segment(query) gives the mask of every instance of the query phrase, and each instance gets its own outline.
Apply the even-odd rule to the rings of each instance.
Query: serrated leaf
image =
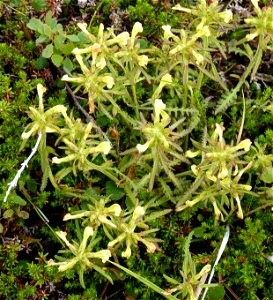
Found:
[[[27,180],[27,182],[26,182],[28,190],[32,193],[36,193],[37,191],[37,183],[34,179],[30,178],[32,179]]]
[[[46,47],[42,52],[42,56],[46,58],[50,58],[52,56],[53,52],[53,45],[51,44],[47,45]]]
[[[25,211],[21,210],[23,211],[20,210],[18,211],[17,212],[17,216],[24,219],[28,219],[29,217],[29,213]]]
[[[267,167],[263,168],[263,169],[262,173],[259,178],[264,182],[269,184],[273,182],[273,168],[271,167]]]
[[[152,213],[147,217],[145,218],[145,222],[149,222],[150,221],[158,218],[162,216],[171,212],[173,210],[171,209],[164,209],[166,210],[162,210],[157,212]]]
[[[43,34],[43,24],[41,20],[37,19],[33,19],[35,18],[31,19],[27,24],[27,27],[32,30],[37,32],[41,34]]]
[[[73,63],[69,58],[65,58],[63,61],[63,65],[64,69],[68,71],[69,72],[71,72],[72,71],[74,67]]]
[[[113,181],[109,181],[107,182],[106,183],[106,195],[111,197],[114,200],[119,200],[125,195],[124,190],[118,187],[117,186]]]
[[[60,67],[62,63],[63,59],[63,56],[57,54],[53,54],[51,58],[54,65],[58,67]]]
[[[12,209],[7,209],[3,214],[3,218],[8,219],[6,218],[11,218],[13,216],[14,212]]]
[[[230,92],[225,93],[220,101],[216,109],[215,114],[218,114],[225,111],[236,99],[237,95],[237,90],[236,88]]]

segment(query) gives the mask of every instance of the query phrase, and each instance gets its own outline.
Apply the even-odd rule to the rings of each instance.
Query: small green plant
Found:
[[[211,269],[211,266],[208,264],[202,268],[200,272],[197,273],[195,264],[191,256],[189,249],[191,240],[194,232],[192,231],[185,241],[184,250],[183,270],[180,273],[183,279],[183,283],[180,282],[170,277],[165,274],[163,276],[170,284],[175,285],[175,287],[167,290],[163,293],[166,295],[170,295],[175,293],[175,297],[181,294],[182,299],[186,299],[193,300],[197,299],[201,291],[201,287],[206,286],[201,282],[204,282],[207,276]],[[212,286],[214,285],[209,285]]]
[[[250,168],[252,164],[242,160],[238,157],[249,151],[251,143],[250,139],[245,139],[235,146],[227,145],[223,137],[223,133],[224,127],[216,123],[216,128],[211,137],[205,137],[203,144],[193,141],[193,143],[198,150],[195,153],[190,150],[185,154],[189,157],[202,156],[201,163],[198,165],[193,164],[191,167],[195,180],[191,187],[178,203],[176,210],[180,211],[192,206],[202,201],[206,202],[208,201],[212,203],[216,219],[224,221],[225,217],[229,217],[230,213],[226,211],[225,206],[229,208],[232,213],[235,209],[235,202],[237,206],[237,216],[242,219],[243,215],[240,198],[251,191],[252,187],[250,185],[240,183],[242,175]],[[198,191],[198,195],[191,200],[186,200],[197,191]],[[198,190],[200,186],[202,191]]]
[[[61,272],[74,268],[74,266],[78,268],[78,270],[81,286],[85,289],[85,285],[83,275],[87,268],[89,269],[93,269],[101,274],[105,277],[112,283],[112,278],[105,272],[103,268],[96,263],[96,259],[100,260],[104,263],[108,261],[112,253],[108,250],[101,250],[96,252],[92,252],[92,250],[99,241],[99,238],[95,238],[93,229],[90,226],[85,227],[82,239],[79,243],[75,242],[71,243],[66,238],[67,233],[62,231],[55,232],[58,236],[65,244],[68,248],[68,250],[64,250],[61,252],[69,254],[73,254],[75,256],[73,258],[59,257],[62,262],[55,262],[52,260],[48,260],[48,266],[59,266],[58,269]],[[88,239],[92,236],[92,239],[88,243]]]
[[[267,56],[272,47],[272,9],[253,0],[254,12],[250,6],[241,7],[239,2],[223,4],[201,0],[192,5],[185,1],[172,7],[168,1],[152,1],[156,11],[166,12],[154,21],[147,19],[147,15],[156,16],[153,6],[145,0],[140,0],[132,7],[132,1],[126,2],[130,15],[119,23],[112,21],[117,27],[106,28],[101,22],[103,15],[90,16],[95,8],[89,7],[77,9],[70,13],[78,20],[78,25],[64,14],[71,8],[75,8],[75,3],[69,1],[59,21],[48,11],[61,6],[48,3],[39,13],[43,22],[33,11],[27,27],[36,32],[36,43],[43,58],[52,60],[53,64],[46,64],[40,57],[35,65],[34,38],[22,22],[10,30],[1,24],[4,34],[0,44],[0,121],[0,138],[7,142],[0,145],[0,151],[5,158],[0,165],[2,195],[7,189],[6,185],[20,162],[24,161],[8,188],[2,209],[0,232],[4,242],[9,241],[9,234],[24,236],[26,231],[37,236],[30,241],[41,239],[49,254],[40,254],[37,263],[13,262],[21,250],[13,243],[10,257],[5,246],[0,248],[1,266],[8,274],[0,277],[1,283],[10,285],[2,295],[11,298],[17,294],[23,299],[36,296],[39,291],[50,294],[47,281],[58,284],[71,299],[97,299],[107,297],[118,285],[123,287],[117,298],[133,296],[143,299],[197,299],[204,287],[214,287],[206,284],[205,278],[211,270],[209,284],[221,255],[217,255],[214,267],[210,268],[214,249],[224,228],[220,221],[230,221],[231,234],[229,250],[217,270],[224,278],[208,295],[208,299],[217,299],[213,292],[228,293],[231,286],[245,297],[247,285],[251,300],[257,295],[268,296],[268,292],[261,291],[272,273],[267,264],[271,263],[272,246],[269,240],[272,217],[268,209],[272,206],[272,147],[271,88],[262,89],[272,81],[271,74],[258,73],[265,65],[270,69],[271,61]],[[107,0],[96,4],[97,13],[103,6],[120,17],[126,6],[121,0],[113,2]],[[4,10],[0,12],[6,20],[18,12],[16,4],[9,7],[0,2]],[[25,221],[32,206],[47,226],[30,227],[38,222],[32,217]],[[17,156],[18,138],[23,130],[21,151],[36,143],[26,160],[23,151]],[[56,242],[56,236],[66,249],[59,252],[48,245],[48,240]],[[37,84],[39,106],[30,99]],[[87,121],[66,101],[72,99]],[[23,210],[17,194],[29,201]],[[131,280],[128,275],[145,284],[136,292],[138,283]],[[162,24],[163,15],[173,15],[167,23]],[[143,25],[137,20],[133,25],[129,22],[136,17],[144,19]],[[196,238],[191,248],[195,255],[189,251],[193,232]],[[44,77],[45,83],[40,80],[30,81],[35,76]],[[25,272],[27,266],[27,275],[18,281],[21,272]],[[227,242],[226,237],[220,248],[221,254]],[[42,206],[48,217],[43,215],[37,206]],[[54,278],[50,277],[57,269],[61,272]],[[49,85],[45,104],[45,84]],[[256,288],[250,278],[258,278]],[[21,2],[20,9],[29,17]],[[143,29],[150,26],[148,37]],[[81,283],[73,280],[78,273]],[[56,258],[46,263],[46,256]],[[109,283],[117,282],[116,286],[108,288]],[[244,87],[243,98],[237,97]],[[24,114],[28,107],[29,122]],[[23,49],[15,50],[22,41]],[[247,216],[255,214],[255,222]],[[240,219],[231,217],[235,211]],[[27,55],[33,58],[28,65]],[[30,285],[20,290],[17,286]],[[24,35],[30,40],[24,44]],[[13,131],[16,142],[12,145]],[[240,269],[240,262],[244,262],[244,267]],[[32,159],[38,151],[39,157]],[[12,74],[7,74],[11,66]]]

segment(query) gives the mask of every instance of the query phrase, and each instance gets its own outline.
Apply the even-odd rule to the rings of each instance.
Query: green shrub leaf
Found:
[[[46,58],[50,58],[52,56],[53,52],[53,45],[51,44],[47,45],[46,47],[42,52],[42,56]]]
[[[7,209],[3,214],[3,218],[8,219],[6,218],[11,218],[13,216],[14,212],[12,209]]]
[[[61,64],[63,60],[63,56],[57,54],[53,54],[51,58],[52,58],[52,61],[55,66],[60,67]]]

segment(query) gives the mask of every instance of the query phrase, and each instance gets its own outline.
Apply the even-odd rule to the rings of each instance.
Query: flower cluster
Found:
[[[223,137],[224,126],[217,124],[215,130],[211,137],[207,141],[208,145],[202,145],[193,141],[195,147],[200,150],[193,152],[189,150],[186,152],[186,156],[192,158],[196,156],[202,156],[201,163],[198,165],[192,164],[191,169],[196,179],[194,185],[194,191],[201,187],[203,191],[199,191],[199,195],[190,200],[186,199],[191,196],[187,192],[182,199],[177,205],[176,211],[180,211],[193,206],[202,200],[206,202],[209,200],[213,205],[216,218],[224,221],[224,216],[229,216],[225,209],[225,206],[230,207],[231,211],[235,210],[234,199],[237,205],[237,216],[242,219],[243,215],[240,199],[244,194],[249,193],[252,188],[249,184],[240,184],[241,176],[251,167],[252,162],[248,163],[240,158],[238,158],[249,151],[251,143],[250,139],[246,139],[234,146],[227,145]]]

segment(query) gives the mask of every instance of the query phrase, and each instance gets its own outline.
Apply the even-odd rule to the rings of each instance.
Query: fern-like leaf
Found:
[[[221,99],[215,111],[215,114],[218,114],[223,112],[229,107],[233,104],[236,99],[238,90],[237,87],[230,92],[225,93],[223,97]]]

